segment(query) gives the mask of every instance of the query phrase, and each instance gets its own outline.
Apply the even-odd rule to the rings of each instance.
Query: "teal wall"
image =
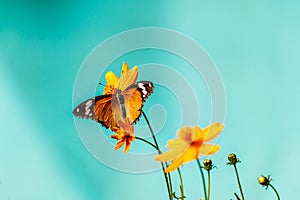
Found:
[[[297,127],[300,109],[300,91],[299,87],[300,17],[298,1],[178,1],[86,1],[54,1],[14,0],[9,2],[0,1],[0,194],[0,199],[23,200],[56,199],[60,200],[71,199],[106,199],[110,200],[125,199],[168,199],[161,172],[142,174],[129,174],[110,169],[96,160],[85,148],[78,136],[71,113],[73,85],[81,63],[93,48],[110,36],[129,29],[150,26],[169,28],[179,31],[191,37],[204,47],[217,65],[225,86],[227,99],[225,129],[218,142],[223,148],[213,158],[218,168],[213,171],[212,190],[212,199],[227,199],[234,198],[233,191],[237,191],[236,181],[231,167],[225,165],[228,153],[236,152],[242,161],[239,169],[247,199],[263,199],[270,200],[276,198],[271,191],[266,191],[259,186],[256,179],[262,174],[271,174],[283,199],[296,199],[297,182],[300,178],[297,170],[300,166],[298,142],[300,138]],[[202,191],[195,163],[189,163],[183,169],[187,200],[199,199]],[[136,64],[131,56],[129,65]]]

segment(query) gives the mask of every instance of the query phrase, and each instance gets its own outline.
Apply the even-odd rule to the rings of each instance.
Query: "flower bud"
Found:
[[[262,175],[260,178],[258,178],[259,185],[260,184],[264,186],[268,186],[270,183],[270,178],[268,178]]]
[[[212,169],[213,165],[212,167],[212,160],[210,159],[206,159],[203,161],[204,169],[208,170],[208,171]]]
[[[231,165],[235,165],[236,163],[241,162],[239,160],[234,153],[232,153],[228,155],[228,158],[229,162],[227,164]]]

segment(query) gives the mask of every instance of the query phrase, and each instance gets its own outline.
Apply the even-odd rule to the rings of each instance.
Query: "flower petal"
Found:
[[[218,150],[219,152],[220,147],[219,145],[211,144],[203,144],[200,150],[200,154],[205,155],[211,155],[217,152]]]
[[[124,138],[123,140],[122,138],[116,145],[114,149],[117,150],[123,146],[125,142]]]
[[[191,146],[183,153],[182,158],[183,156],[183,163],[186,163],[196,159],[199,157],[199,149],[192,146]]]
[[[124,147],[124,151],[126,154],[129,150],[131,145],[131,142],[130,141],[126,141],[125,148]]]
[[[189,162],[198,158],[199,153],[198,149],[191,147],[187,149],[181,156],[177,158],[166,168],[165,173],[167,173],[173,171],[179,167],[183,164]]]
[[[191,143],[193,139],[193,134],[192,136],[193,131],[192,127],[188,126],[181,128],[178,132],[177,134],[179,139],[183,140],[190,144]]]
[[[194,127],[196,131],[194,141],[196,140],[209,141],[213,139],[219,135],[223,129],[224,128],[224,124],[218,123],[214,123],[207,127],[203,130],[200,127],[196,126]]]
[[[129,86],[136,82],[138,75],[138,67],[136,66],[134,66],[131,70],[122,76],[118,82],[117,81],[116,88],[117,88],[123,91],[124,90]]]
[[[112,71],[108,71],[110,72],[107,72],[105,76],[106,82],[107,85],[111,85],[115,86],[117,83],[119,79],[118,78],[116,74],[115,75]]]
[[[180,167],[183,163],[183,157],[179,157],[179,158],[175,160],[165,169],[165,173],[167,173],[171,172]]]
[[[182,154],[182,151],[179,155],[178,152],[175,150],[171,150],[166,152],[165,152],[155,156],[154,159],[161,162],[165,162],[175,160],[178,156]]]
[[[124,76],[128,71],[129,73],[129,68],[126,62],[123,62],[122,65],[122,70],[121,77]]]
[[[176,139],[169,140],[166,147],[170,149],[178,149],[178,148],[182,149],[186,149],[190,144],[185,141],[178,138],[174,138]]]

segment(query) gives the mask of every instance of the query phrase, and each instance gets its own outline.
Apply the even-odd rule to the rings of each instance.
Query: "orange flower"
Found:
[[[201,155],[212,155],[220,149],[220,146],[212,144],[207,144],[206,142],[211,140],[218,136],[223,129],[225,125],[218,123],[214,123],[204,129],[197,126],[191,127],[187,126],[182,128],[178,131],[178,137],[172,140],[169,140],[167,146],[170,150],[170,151],[160,154],[154,157],[155,160],[162,162],[172,161],[172,163],[166,168],[165,173],[171,172],[176,169],[183,164],[191,161],[197,159]]]
[[[125,144],[124,152],[126,153],[128,152],[130,148],[131,142],[133,142],[135,138],[134,135],[134,128],[131,124],[129,119],[127,118],[126,117],[125,123],[121,122],[118,122],[119,128],[117,127],[113,128],[113,131],[117,134],[111,135],[111,138],[119,140],[116,145],[115,148],[115,150],[117,150],[123,146]]]
[[[111,71],[107,72],[105,76],[106,82],[107,83],[104,89],[103,95],[115,93],[114,92],[114,89],[117,88],[121,90],[123,90],[129,86],[130,85],[136,82],[138,75],[138,68],[139,67],[135,66],[130,70],[126,62],[123,62],[122,67],[122,71],[120,79],[118,78],[116,74]]]

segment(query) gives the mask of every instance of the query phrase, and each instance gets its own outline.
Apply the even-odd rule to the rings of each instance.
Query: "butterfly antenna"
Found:
[[[105,85],[101,83],[97,83],[100,85],[105,86]]]

